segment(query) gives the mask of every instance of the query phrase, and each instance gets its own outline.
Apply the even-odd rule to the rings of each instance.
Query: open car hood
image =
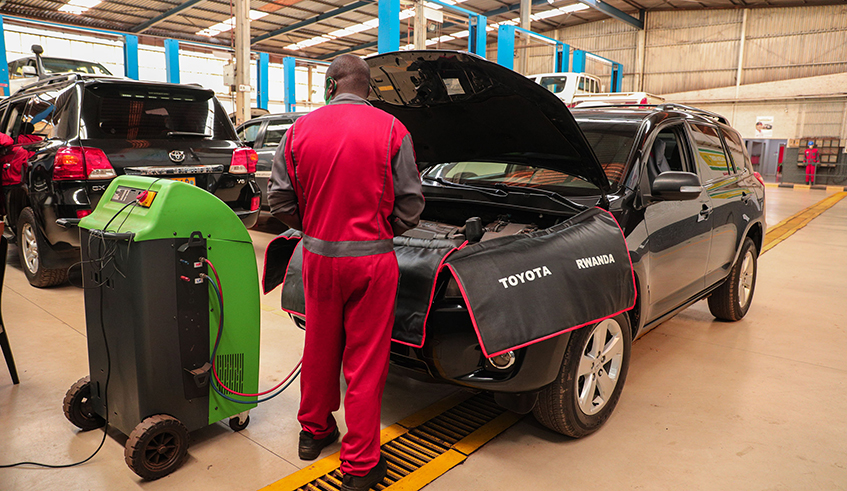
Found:
[[[399,119],[412,134],[419,169],[440,163],[462,161],[490,161],[524,163],[555,170],[586,179],[608,194],[610,188],[607,178],[591,148],[568,109],[555,95],[521,74],[466,52],[434,50],[392,52],[365,58],[371,69],[371,103]]]

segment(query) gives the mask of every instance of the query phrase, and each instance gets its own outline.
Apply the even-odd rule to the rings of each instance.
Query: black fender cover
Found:
[[[468,307],[484,356],[492,357],[622,313],[634,307],[636,296],[634,273],[623,233],[612,214],[600,208],[592,208],[556,226],[529,234],[504,237],[468,246],[451,255],[445,263],[457,280]]]
[[[425,324],[435,291],[437,277],[446,258],[464,245],[448,239],[438,239],[428,240],[396,236],[394,243],[400,274],[392,339],[397,342],[415,347],[422,347],[425,339]],[[302,277],[302,246],[301,233],[289,230],[273,239],[266,249],[264,271],[262,284],[264,293],[268,293],[282,283],[281,308],[286,312],[305,318],[305,295]]]
[[[421,239],[405,237],[394,237],[394,244],[400,275],[396,306],[395,321],[391,338],[396,342],[415,347],[422,347],[425,340],[425,329],[426,321],[435,292],[437,278],[447,257],[464,246],[448,239]]]

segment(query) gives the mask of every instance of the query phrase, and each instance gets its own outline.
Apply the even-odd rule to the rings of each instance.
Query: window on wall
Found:
[[[726,155],[717,128],[713,126],[699,123],[690,124],[690,126],[696,155],[697,167],[703,183],[722,178],[730,174],[729,160]]]

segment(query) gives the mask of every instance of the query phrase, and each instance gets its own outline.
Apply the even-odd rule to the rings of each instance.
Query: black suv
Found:
[[[260,192],[254,178],[257,156],[253,150],[241,145],[225,112],[211,90],[199,86],[145,82],[123,79],[107,79],[75,74],[67,74],[48,78],[27,87],[0,103],[0,131],[11,137],[27,155],[26,162],[10,162],[12,151],[0,159],[4,166],[3,201],[8,233],[16,235],[23,269],[31,284],[39,288],[59,284],[66,280],[68,267],[79,260],[79,236],[75,223],[92,211],[112,178],[123,174],[155,176],[183,181],[211,192],[229,205],[249,228],[254,225],[259,214]],[[22,166],[20,182],[9,182],[16,172],[5,172],[10,165]]]
[[[746,315],[753,299],[759,254],[766,229],[764,184],[753,170],[741,137],[721,115],[679,105],[610,107],[570,110],[552,93],[518,73],[468,53],[430,50],[388,53],[366,58],[372,72],[370,103],[394,115],[412,134],[426,202],[420,225],[394,240],[400,275],[391,356],[392,363],[413,376],[494,392],[497,403],[519,412],[533,412],[542,425],[576,438],[597,430],[611,416],[626,380],[633,340],[699,300],[708,299],[709,309],[718,320],[737,321]],[[282,306],[302,325],[305,312],[296,234],[289,232],[269,245],[266,261],[265,291],[283,281]]]
[[[271,172],[273,157],[285,133],[294,123],[296,119],[308,113],[303,112],[268,114],[250,120],[237,127],[236,131],[242,142],[251,147],[257,152],[258,158],[256,173],[256,180],[262,192],[262,207],[268,207],[267,196],[267,187]]]

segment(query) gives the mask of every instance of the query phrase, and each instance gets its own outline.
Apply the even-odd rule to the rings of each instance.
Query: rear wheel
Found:
[[[91,393],[91,386],[90,377],[87,376],[82,378],[72,385],[65,395],[63,402],[63,411],[67,419],[73,424],[82,430],[86,431],[102,427],[105,423],[105,419],[94,411],[90,401]]]
[[[748,237],[743,242],[741,252],[726,281],[712,293],[708,300],[710,312],[718,319],[728,321],[737,321],[745,316],[752,302],[757,274],[757,258],[758,252],[752,239]]]
[[[627,315],[619,315],[591,326],[578,329],[571,334],[560,372],[557,379],[540,391],[538,401],[532,413],[540,423],[554,431],[576,438],[583,437],[599,429],[611,415],[620,397],[627,373],[631,349],[631,333]]]
[[[42,251],[49,246],[40,231],[34,214],[31,208],[23,208],[17,223],[18,233],[18,246],[22,269],[31,285],[42,288],[62,284],[67,280],[67,270],[63,268],[57,269],[48,269],[44,267],[42,259]]]

